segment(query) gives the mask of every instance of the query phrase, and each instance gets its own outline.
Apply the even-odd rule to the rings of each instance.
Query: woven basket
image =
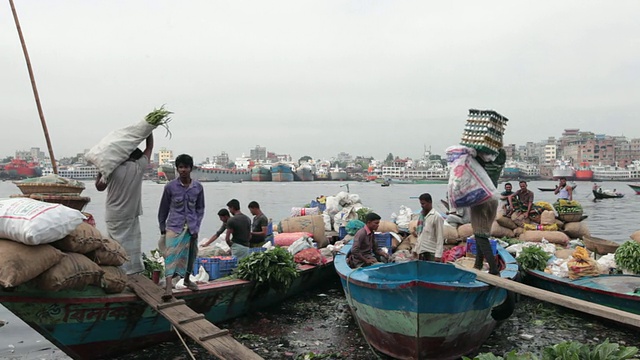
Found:
[[[82,186],[67,184],[39,183],[16,183],[16,184],[24,195],[37,194],[79,194],[85,189],[84,184]]]
[[[82,211],[85,207],[90,201],[90,197],[84,197],[71,194],[63,194],[59,195],[49,194],[18,194],[16,195],[11,195],[12,198],[17,197],[31,198],[32,199],[50,203],[55,203],[63,205],[77,210]]]
[[[582,218],[583,214],[582,212],[575,212],[573,213],[559,213],[558,216],[559,219],[564,222],[578,222]]]

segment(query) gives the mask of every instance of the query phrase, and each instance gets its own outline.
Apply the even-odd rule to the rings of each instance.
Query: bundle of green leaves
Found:
[[[603,343],[597,345],[592,348],[588,345],[573,341],[569,342],[563,342],[552,346],[548,346],[544,349],[540,360],[555,360],[559,359],[582,360],[624,360],[633,358],[638,352],[638,347],[628,347],[622,346],[616,343],[610,343],[607,338]],[[519,354],[515,350],[505,354],[503,358],[490,353],[482,353],[473,358],[473,360],[537,360],[538,358],[530,353]],[[462,357],[466,360],[471,360],[470,358]]]
[[[285,292],[291,285],[294,279],[299,275],[296,269],[297,265],[294,261],[294,257],[285,249],[280,247],[276,247],[267,251],[254,253],[240,261],[237,268],[234,273],[237,278],[256,282],[258,286],[267,286],[279,292]]]
[[[529,247],[525,247],[517,258],[517,261],[520,267],[525,270],[537,270],[544,271],[547,265],[548,260],[550,259],[551,255],[547,254],[543,249],[537,246],[531,246]]]
[[[145,269],[143,273],[145,276],[151,279],[153,274],[154,270],[158,270],[161,272],[160,277],[163,277],[164,270],[164,266],[162,256],[159,250],[155,249],[150,252],[150,258],[144,253],[142,254],[143,262]]]
[[[616,264],[618,268],[627,270],[635,273],[640,275],[640,243],[633,241],[627,241],[617,248],[614,257]]]

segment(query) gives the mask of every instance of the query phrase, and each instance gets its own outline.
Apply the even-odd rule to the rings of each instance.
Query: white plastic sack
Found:
[[[290,217],[295,217],[311,215],[316,215],[320,214],[319,208],[317,207],[306,208],[298,207],[292,207],[290,214]]]
[[[609,253],[599,258],[597,261],[600,271],[601,274],[609,274],[610,270],[610,269],[614,269],[618,267],[615,261],[615,254]]]
[[[189,274],[189,278],[190,282],[195,283],[205,283],[209,281],[210,276],[206,271],[203,266],[200,266],[198,270],[198,274],[195,276],[191,274]],[[188,288],[184,285],[184,279],[180,278],[176,284],[174,286],[175,289],[184,289]]]
[[[330,196],[326,197],[326,207],[325,212],[330,215],[333,216],[339,212],[340,212],[341,208],[341,207],[337,198],[333,196]]]
[[[361,203],[360,195],[352,193],[348,195],[348,200],[351,205]]]
[[[409,224],[411,220],[412,212],[410,208],[406,206],[402,205],[401,205],[400,209],[396,217],[395,218],[395,222],[398,226],[399,229],[406,231],[408,231],[409,227]]]
[[[333,229],[332,227],[331,216],[325,212],[325,213],[322,214],[325,227],[325,231],[332,231]]]
[[[337,200],[339,205],[345,207],[343,206],[351,205],[349,198],[349,193],[342,191],[337,194],[336,195]]]
[[[102,177],[107,183],[112,172],[124,161],[128,159],[132,151],[144,140],[149,136],[156,127],[150,124],[147,121],[143,120],[135,124],[112,132],[107,135],[97,144],[90,149],[85,155],[86,160],[95,165],[102,174]]]
[[[450,176],[448,186],[448,191],[449,203],[458,208],[467,207],[480,204],[489,200],[496,194],[496,189],[488,175],[482,166],[469,154],[462,154],[455,158],[451,164]]]
[[[294,255],[303,250],[309,248],[313,247],[313,243],[311,239],[307,237],[302,237],[291,244],[287,249],[292,255]]]
[[[49,203],[27,198],[11,198],[13,199],[0,200],[0,237],[30,245],[47,244],[61,239],[70,234],[86,218],[80,211],[58,204]]]

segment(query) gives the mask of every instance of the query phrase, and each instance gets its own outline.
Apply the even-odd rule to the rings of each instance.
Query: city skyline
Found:
[[[595,132],[640,138],[640,126],[635,109],[640,87],[636,80],[640,66],[640,49],[629,34],[640,33],[640,23],[635,19],[640,3],[632,1],[560,2],[546,1],[522,4],[505,1],[440,3],[420,2],[298,1],[234,3],[202,1],[179,3],[163,0],[132,2],[87,2],[64,0],[56,2],[23,2],[16,4],[55,153],[65,155],[93,146],[109,132],[127,126],[162,104],[175,113],[170,126],[173,138],[164,137],[162,128],[156,134],[156,148],[164,147],[202,159],[222,151],[238,155],[257,143],[298,157],[309,154],[325,159],[341,151],[382,158],[388,153],[416,156],[426,143],[437,154],[460,141],[469,108],[492,109],[509,118],[504,142],[522,144],[535,133],[540,139],[556,135],[566,127],[588,128]],[[4,111],[0,126],[12,135],[0,141],[0,153],[8,154],[29,145],[46,148],[21,48],[7,3],[0,7],[0,42],[4,49],[0,64],[4,70],[0,99]]]

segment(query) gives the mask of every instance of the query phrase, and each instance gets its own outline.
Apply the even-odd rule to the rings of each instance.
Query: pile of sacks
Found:
[[[47,291],[74,290],[81,290],[90,285],[102,287],[106,293],[118,293],[125,290],[127,282],[126,274],[120,267],[128,259],[125,251],[119,243],[111,239],[105,238],[95,226],[88,223],[86,217],[79,211],[61,205],[42,202],[26,198],[15,198],[7,200],[0,200],[0,286],[7,288],[28,283],[38,289]]]

